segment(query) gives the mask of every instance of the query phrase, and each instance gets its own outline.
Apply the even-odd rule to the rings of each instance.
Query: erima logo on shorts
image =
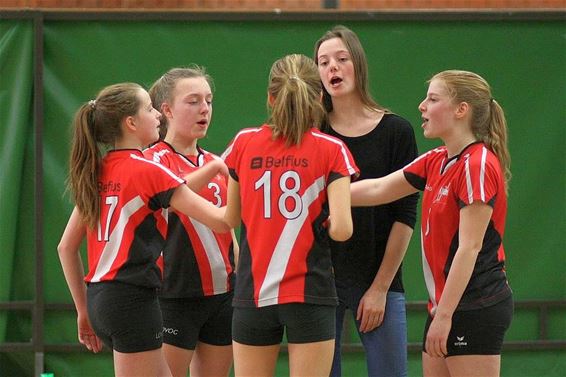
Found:
[[[456,336],[457,342],[454,343],[454,346],[458,347],[467,346],[467,342],[465,341],[464,340],[465,337],[463,335],[462,337]]]
[[[170,328],[165,328],[164,326],[163,331],[163,333],[166,334],[174,335],[178,335],[179,330],[178,329]]]

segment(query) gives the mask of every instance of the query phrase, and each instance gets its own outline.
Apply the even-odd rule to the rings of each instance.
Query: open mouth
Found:
[[[330,83],[332,86],[336,86],[340,84],[343,80],[339,77],[332,77],[330,81]]]

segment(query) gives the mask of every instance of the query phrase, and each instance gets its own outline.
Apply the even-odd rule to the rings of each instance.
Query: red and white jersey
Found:
[[[87,230],[87,243],[89,272],[85,278],[86,282],[118,281],[135,285],[157,288],[161,285],[161,277],[156,261],[164,245],[164,235],[157,228],[154,212],[169,207],[170,199],[176,188],[185,182],[163,166],[145,159],[141,151],[132,149],[110,151],[103,159],[98,185],[100,200],[100,215],[96,228]]]
[[[168,222],[166,242],[160,266],[163,271],[163,285],[160,293],[162,297],[198,297],[214,295],[229,292],[232,288],[231,283],[233,272],[233,245],[231,233],[216,233],[203,224],[173,209],[169,209],[164,215]],[[176,174],[181,177],[195,171],[210,161],[220,158],[198,147],[198,156],[187,156],[177,153],[171,145],[163,141],[160,141],[144,151],[145,157],[167,167]],[[197,193],[218,207],[225,206],[227,198],[227,177],[218,174]]]
[[[433,313],[441,297],[452,262],[459,245],[460,209],[477,201],[490,205],[494,209],[471,277],[456,310],[467,310],[490,306],[509,296],[511,291],[507,283],[504,264],[505,256],[502,240],[504,235],[507,205],[504,179],[498,159],[483,143],[477,142],[469,145],[458,155],[449,159],[446,147],[437,148],[422,155],[404,168],[405,178],[416,188],[424,191],[422,204],[421,233],[423,267],[426,284],[429,294],[429,311]]]
[[[287,147],[282,139],[273,140],[271,126],[265,125],[258,128],[245,129],[239,132],[223,154],[232,178],[239,182],[241,202],[240,256],[237,274],[237,281],[233,302],[235,306],[261,307],[270,305],[301,302],[336,306],[337,300],[332,270],[331,256],[326,233],[320,225],[327,217],[327,197],[326,188],[335,179],[346,176],[357,176],[359,171],[347,147],[338,139],[313,129],[306,132],[300,145]]]

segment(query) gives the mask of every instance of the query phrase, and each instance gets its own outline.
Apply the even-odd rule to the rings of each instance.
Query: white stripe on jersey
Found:
[[[444,161],[444,159],[441,164],[440,166],[441,172],[441,174],[442,174],[448,171],[452,165],[455,165],[458,160],[457,158],[453,158],[444,166],[443,167]]]
[[[227,292],[227,275],[226,266],[222,257],[221,250],[213,233],[210,229],[201,223],[189,217],[189,218],[203,245],[211,270],[213,281],[212,280],[214,294],[218,294]]]
[[[170,177],[174,178],[177,182],[182,183],[186,182],[185,181],[176,175],[167,168],[159,163],[149,160],[143,157],[140,157],[135,154],[131,153],[133,154],[130,154],[130,157],[136,160],[151,164],[158,167],[168,174]]]
[[[406,166],[401,169],[404,169],[414,164],[420,160],[433,153],[442,153],[443,151],[443,149],[439,148],[435,148],[424,153],[416,158],[412,161],[405,165]]]
[[[325,180],[323,176],[317,179],[311,186],[307,188],[301,199],[305,210],[302,211],[299,217],[287,221],[276,245],[268,267],[265,279],[260,289],[258,300],[258,307],[267,306],[277,304],[280,284],[287,269],[287,266],[291,252],[297,238],[298,234],[302,228],[309,213],[309,207],[318,197],[320,192],[325,189]]]
[[[481,199],[485,204],[485,190],[484,186],[485,176],[485,167],[487,155],[487,148],[483,147],[482,148],[482,154],[480,172],[480,187]]]
[[[345,148],[345,144],[327,135],[316,133],[311,131],[311,134],[316,137],[322,138],[336,144],[340,146],[343,157],[349,173],[351,175],[355,174],[356,170],[353,167],[351,162],[348,158],[348,156]]]
[[[232,152],[234,144],[236,143],[236,141],[241,135],[246,134],[252,132],[260,132],[262,128],[251,128],[249,129],[245,129],[239,132],[238,133],[234,138],[232,142],[224,152],[222,153],[221,157],[224,161],[228,155]]]
[[[161,150],[153,153],[152,160],[152,161],[160,163],[161,161],[161,157],[166,154],[170,152],[168,151],[170,150],[164,149]]]
[[[468,197],[468,204],[471,204],[473,201],[473,188],[471,180],[471,176],[469,166],[469,155],[466,156],[465,166],[466,182]]]
[[[429,298],[432,304],[431,312],[434,313],[435,309],[436,311],[437,303],[435,297],[435,293],[436,291],[434,278],[429,264],[427,260],[425,251],[424,246],[423,234],[421,230],[421,242],[422,248],[421,246],[422,260],[423,270],[425,282],[429,296]]]
[[[90,282],[99,282],[102,277],[109,272],[118,254],[124,233],[124,230],[129,221],[130,217],[137,211],[145,205],[140,196],[136,196],[122,207],[118,221],[115,227],[111,233],[108,241],[103,249],[94,274]]]

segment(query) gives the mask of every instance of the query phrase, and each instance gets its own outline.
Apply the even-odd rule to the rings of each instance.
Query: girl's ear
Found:
[[[163,116],[167,118],[171,118],[173,117],[172,112],[170,105],[166,102],[163,102],[160,109],[159,110]]]
[[[134,117],[132,116],[128,116],[124,119],[124,123],[127,130],[135,132],[136,131],[136,127]]]
[[[270,106],[273,106],[275,101],[275,97],[270,93],[268,91],[267,96],[268,94],[268,102]]]
[[[470,107],[468,103],[466,102],[462,102],[458,104],[455,114],[458,119],[460,119],[464,117],[469,113],[470,109]]]

